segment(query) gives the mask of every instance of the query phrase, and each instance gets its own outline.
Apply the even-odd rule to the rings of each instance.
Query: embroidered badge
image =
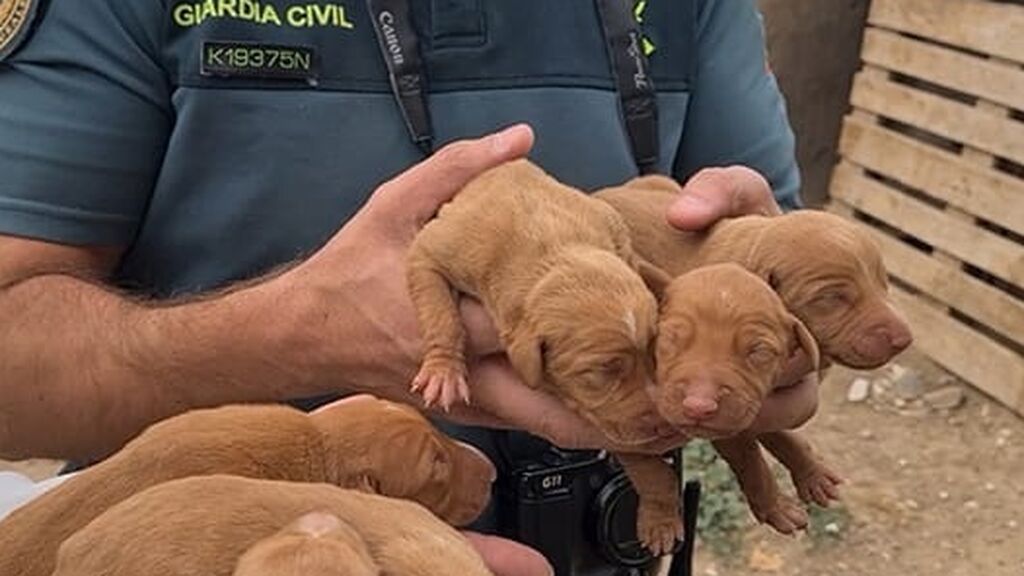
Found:
[[[37,0],[0,0],[0,61],[14,51],[25,38],[30,27],[36,11]]]

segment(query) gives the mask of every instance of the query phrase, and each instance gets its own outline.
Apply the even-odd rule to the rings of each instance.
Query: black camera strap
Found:
[[[603,27],[612,73],[619,98],[621,116],[628,134],[635,162],[641,174],[655,173],[659,155],[658,120],[656,94],[647,59],[642,46],[642,34],[633,16],[631,7],[633,3],[627,0],[596,0]]]
[[[656,93],[642,45],[642,38],[639,26],[632,16],[632,0],[596,0],[619,102],[620,113],[629,138],[634,160],[641,174],[655,172],[659,157],[658,121]],[[366,0],[376,34],[380,50],[388,70],[392,93],[414,143],[429,156],[433,147],[433,134],[427,101],[427,79],[408,0]]]
[[[383,58],[387,67],[393,95],[413,141],[427,156],[433,152],[433,133],[426,96],[427,90],[427,81],[419,48],[419,40],[412,22],[408,0],[366,0]]]
[[[701,484],[695,480],[685,483],[682,500],[684,532],[685,536],[680,549],[673,555],[673,559],[667,576],[693,576],[693,564],[701,490]]]

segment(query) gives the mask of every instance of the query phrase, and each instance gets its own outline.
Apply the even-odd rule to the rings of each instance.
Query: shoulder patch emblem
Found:
[[[0,61],[2,61],[19,46],[25,38],[35,16],[38,0],[0,0]]]

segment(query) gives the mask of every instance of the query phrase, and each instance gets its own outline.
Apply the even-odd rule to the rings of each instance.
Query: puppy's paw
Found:
[[[839,491],[838,487],[843,481],[839,475],[819,461],[811,471],[801,476],[792,475],[792,481],[801,500],[806,503],[814,503],[824,507],[828,506],[830,502],[839,500]]]
[[[656,556],[661,556],[671,553],[677,541],[682,539],[684,535],[684,527],[680,515],[666,513],[660,510],[650,511],[642,508],[638,510],[637,527],[637,534],[641,543]]]
[[[754,511],[755,517],[761,522],[770,525],[777,531],[783,534],[789,535],[793,534],[798,530],[806,529],[809,519],[807,512],[794,499],[780,494],[772,505],[766,509]]]
[[[425,407],[430,408],[438,404],[448,412],[457,399],[467,404],[471,401],[467,378],[467,371],[464,363],[452,360],[445,361],[425,361],[413,381],[411,388],[412,392],[419,392],[423,396]]]

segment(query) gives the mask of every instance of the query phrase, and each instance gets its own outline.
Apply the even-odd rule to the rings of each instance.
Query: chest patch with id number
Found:
[[[2,61],[18,47],[27,36],[35,17],[38,0],[0,0],[0,61]]]
[[[205,41],[202,45],[200,71],[203,76],[255,78],[262,78],[286,80],[301,80],[314,85],[318,78],[318,63],[315,49],[308,46],[291,46],[246,42]]]

